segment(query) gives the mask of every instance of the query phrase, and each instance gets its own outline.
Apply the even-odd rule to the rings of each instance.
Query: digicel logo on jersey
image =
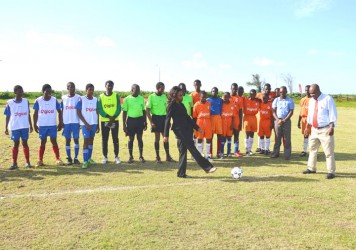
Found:
[[[114,104],[104,104],[104,108],[110,108],[114,107]]]
[[[55,110],[41,110],[41,114],[51,114],[55,113]]]
[[[26,112],[17,112],[13,115],[21,117],[22,116],[26,116],[29,114]]]
[[[66,106],[65,109],[68,110],[75,110],[75,107],[73,106]]]
[[[86,108],[86,112],[95,112],[96,110],[96,108]]]

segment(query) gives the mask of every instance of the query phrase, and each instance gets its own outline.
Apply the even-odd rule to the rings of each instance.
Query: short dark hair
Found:
[[[44,93],[47,88],[51,88],[52,89],[51,85],[47,84],[44,84],[42,88],[42,93]]]
[[[216,89],[217,93],[219,91],[217,87],[213,87],[212,90],[215,89]]]
[[[69,85],[74,85],[75,88],[75,84],[72,82],[68,82],[67,85],[67,89]]]
[[[201,91],[200,92],[200,96],[201,96],[204,95],[202,96],[206,95],[207,97],[207,92],[203,90]]]
[[[15,85],[14,88],[14,93],[16,93],[18,89],[23,89],[21,85]]]
[[[238,84],[236,83],[232,83],[231,86],[233,86],[237,88],[238,88]]]
[[[108,80],[107,82],[106,80],[105,87],[108,83],[109,84],[114,86],[114,82],[112,80]]]
[[[90,83],[89,82],[86,86],[86,90],[90,89],[88,88],[93,88],[94,90],[94,85]]]
[[[158,82],[156,85],[156,87],[157,91],[160,87],[164,87],[166,85],[162,82]]]
[[[195,82],[200,84],[201,86],[201,81],[198,79],[197,78],[194,82],[195,84]]]

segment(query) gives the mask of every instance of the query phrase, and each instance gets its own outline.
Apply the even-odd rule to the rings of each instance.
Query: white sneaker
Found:
[[[121,162],[119,157],[115,157],[115,160],[114,160],[116,164],[120,164]]]
[[[209,162],[213,162],[213,160],[211,156],[209,156],[206,158]]]
[[[102,160],[102,164],[106,164],[108,161],[108,160],[105,156]]]

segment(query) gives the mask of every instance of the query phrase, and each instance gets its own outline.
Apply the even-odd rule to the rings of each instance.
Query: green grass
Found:
[[[273,159],[258,155],[236,159],[215,160],[213,164],[219,168],[215,174],[207,175],[193,162],[189,161],[187,173],[195,178],[189,179],[176,178],[176,163],[166,163],[159,165],[154,162],[153,135],[145,131],[144,138],[145,145],[144,153],[147,163],[95,165],[84,171],[77,166],[54,167],[54,156],[48,143],[45,155],[45,167],[37,169],[6,170],[11,164],[11,152],[12,142],[2,132],[0,151],[0,249],[215,249],[356,249],[356,166],[356,143],[351,133],[356,115],[356,109],[339,107],[338,127],[335,132],[336,145],[337,177],[332,180],[326,180],[325,158],[322,151],[319,156],[318,173],[314,175],[301,175],[306,168],[306,159],[298,156],[302,148],[303,138],[297,126],[297,115],[294,115],[292,124],[293,152],[291,161],[285,161],[281,158]],[[34,132],[30,138],[32,164],[36,163],[39,140]],[[241,180],[230,179],[230,169],[235,166],[241,166],[245,173]],[[122,131],[120,131],[120,159],[127,161],[128,153]],[[101,138],[100,133],[95,140],[94,158],[98,163],[101,159]],[[170,139],[173,158],[178,159],[173,133]],[[65,156],[63,137],[59,136],[62,160]],[[20,149],[19,158],[20,167],[24,164],[23,155]],[[112,148],[109,147],[109,160],[113,160]],[[4,116],[0,120],[0,126],[4,127]],[[240,141],[245,137],[241,133]],[[135,151],[136,160],[139,154]]]

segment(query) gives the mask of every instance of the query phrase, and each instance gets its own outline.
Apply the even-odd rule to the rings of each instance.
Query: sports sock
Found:
[[[154,142],[154,146],[156,154],[156,157],[159,157],[159,149],[160,147],[159,142]]]
[[[52,148],[56,158],[56,160],[59,160],[60,155],[59,150],[58,144],[57,146],[52,146]]]
[[[87,162],[89,158],[89,149],[87,148],[83,148],[83,158],[84,162]]]
[[[130,157],[133,157],[133,141],[129,140],[128,142],[128,146],[129,152]]]
[[[260,137],[259,141],[260,139],[260,146],[261,150],[264,150],[265,148],[265,142],[264,137],[262,140]]]
[[[45,146],[40,146],[39,149],[39,160],[42,161],[43,161],[43,158],[45,150]]]
[[[26,161],[26,163],[29,163],[30,161],[30,156],[29,147],[27,146],[25,147],[24,145],[23,150]]]
[[[79,146],[80,148],[79,144],[75,144],[74,147],[75,156],[74,157],[76,160],[78,158],[79,150]]]
[[[167,156],[170,156],[169,147],[169,142],[165,142],[163,143],[165,151],[165,152]]]
[[[265,150],[268,150],[269,152],[270,142],[270,138],[266,138],[266,143]]]
[[[234,153],[237,153],[239,150],[239,141],[235,141],[234,144]]]
[[[220,148],[220,154],[223,155],[224,153],[224,148],[226,141],[225,143],[225,139],[223,139],[222,141],[221,139]]]
[[[17,147],[13,147],[12,150],[12,154],[13,164],[15,164],[16,166],[17,162],[19,148]]]
[[[199,143],[198,141],[197,146],[197,148],[200,153],[202,154],[203,148],[203,143]]]
[[[211,143],[206,143],[206,147],[205,150],[206,148],[206,153],[205,157],[207,157],[211,155],[210,153]]]
[[[249,152],[249,138],[245,138],[244,142],[245,140],[245,144],[246,152]]]
[[[90,144],[88,146],[88,159],[91,159],[93,150],[93,146],[94,145]]]
[[[70,145],[66,145],[66,153],[68,158],[71,159],[71,149]]]
[[[231,138],[227,138],[227,153],[228,155],[231,154]]]
[[[306,152],[307,152],[308,144],[308,138],[304,138],[303,151]]]

